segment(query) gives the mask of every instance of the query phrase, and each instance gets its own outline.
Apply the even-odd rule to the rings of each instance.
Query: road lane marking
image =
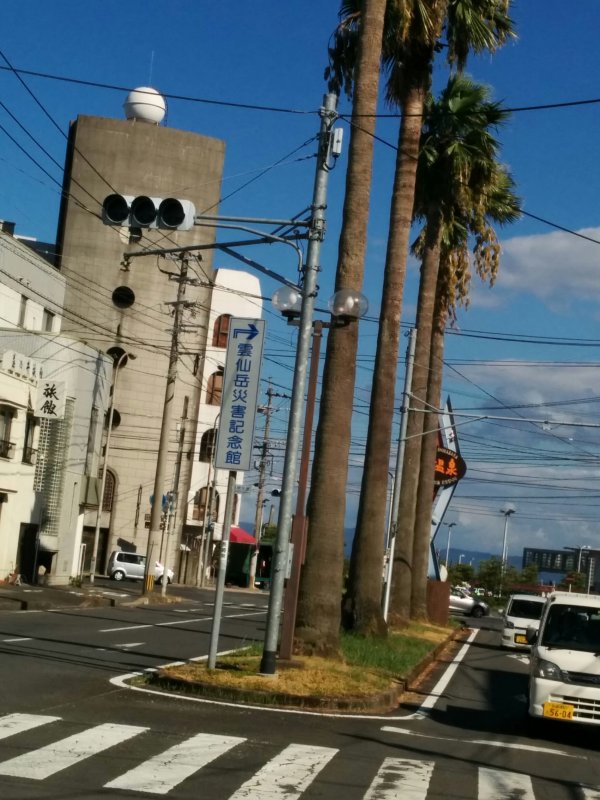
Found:
[[[3,643],[14,643],[28,641],[32,641],[34,637],[22,637],[18,638],[2,639]]]
[[[121,631],[172,626],[191,624],[198,622],[204,622],[212,620],[212,617],[206,616],[207,617],[189,619],[189,618],[160,623],[146,624],[118,627],[99,630],[99,633],[117,632]],[[261,611],[223,615],[223,619],[236,618],[257,615],[266,613],[266,609]]]
[[[205,734],[199,734],[157,755],[106,784],[103,788],[114,788],[141,793],[166,794],[184,780],[206,765],[224,754],[236,745],[245,742],[243,738]]]
[[[600,789],[593,787],[586,787],[580,786],[581,795],[583,800],[600,800]]]
[[[42,780],[83,760],[102,751],[121,743],[149,729],[148,728],[128,725],[108,724],[97,726],[44,747],[22,754],[0,764],[0,775]]]
[[[447,686],[454,675],[464,657],[465,657],[471,644],[477,635],[478,630],[473,630],[458,653],[428,696],[419,707],[416,714],[426,713],[435,706],[437,702],[442,696]]]
[[[295,800],[301,795],[338,751],[337,749],[293,744],[287,747],[277,756],[272,759],[230,796],[229,800]]]
[[[0,717],[0,740],[19,733],[28,731],[45,724],[60,720],[61,717],[27,714],[16,713]]]
[[[117,648],[131,648],[143,646],[146,642],[140,642],[136,643],[129,643],[115,644],[114,647]]]
[[[426,800],[429,784],[434,767],[434,762],[426,761],[419,761],[388,757],[383,762],[363,799],[364,800],[396,800],[400,797],[404,800]]]
[[[508,771],[502,771],[480,767],[479,771],[478,792],[478,800],[513,800],[517,798],[521,800],[535,800],[530,776]]]
[[[578,755],[572,754],[566,751],[518,743],[479,739],[461,739],[464,744],[480,745],[528,751],[553,755],[558,755],[573,758],[587,760],[587,756]],[[411,729],[392,726],[384,726],[380,729],[385,732],[402,734],[416,737],[444,741],[454,742],[456,740],[451,737],[435,736],[426,734],[418,733]]]

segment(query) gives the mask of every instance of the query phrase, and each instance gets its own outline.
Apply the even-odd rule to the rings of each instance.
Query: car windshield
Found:
[[[528,619],[540,619],[542,611],[544,607],[544,602],[537,602],[533,600],[521,599],[514,599],[509,608],[506,616]]]
[[[544,629],[541,645],[553,648],[568,649],[600,653],[600,609],[566,605],[555,605],[550,608]]]

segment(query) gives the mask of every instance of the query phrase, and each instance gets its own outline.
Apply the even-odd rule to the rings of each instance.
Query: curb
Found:
[[[279,707],[286,709],[298,709],[334,713],[386,713],[398,707],[401,697],[439,657],[452,642],[464,638],[466,628],[460,628],[453,631],[444,641],[439,644],[406,676],[396,680],[393,687],[384,692],[363,697],[323,697],[287,694],[271,691],[236,689],[167,675],[163,669],[149,672],[144,675],[145,681],[155,689],[198,696],[207,699],[260,706]]]

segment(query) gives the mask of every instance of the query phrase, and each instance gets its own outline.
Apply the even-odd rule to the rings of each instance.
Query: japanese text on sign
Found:
[[[243,471],[250,468],[252,457],[252,450],[264,336],[265,324],[263,320],[232,318],[230,322],[224,377],[220,421],[216,444],[215,467],[230,470]]]
[[[66,383],[62,381],[43,380],[39,385],[35,413],[36,416],[48,419],[61,419],[64,417],[66,397]]]

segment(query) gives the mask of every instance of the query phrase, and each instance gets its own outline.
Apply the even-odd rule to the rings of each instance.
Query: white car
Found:
[[[110,557],[107,572],[109,577],[113,580],[120,581],[124,579],[144,580],[146,562],[146,556],[141,554],[131,552],[119,551],[114,551]],[[154,576],[156,583],[161,584],[164,573],[164,567],[160,562],[156,561],[155,566]],[[167,568],[167,582],[171,583],[174,577],[173,570]]]
[[[545,597],[535,595],[515,594],[510,596],[505,610],[503,614],[503,628],[501,636],[501,646],[507,648],[530,649],[526,635],[528,629],[538,630],[542,612],[546,601]]]

